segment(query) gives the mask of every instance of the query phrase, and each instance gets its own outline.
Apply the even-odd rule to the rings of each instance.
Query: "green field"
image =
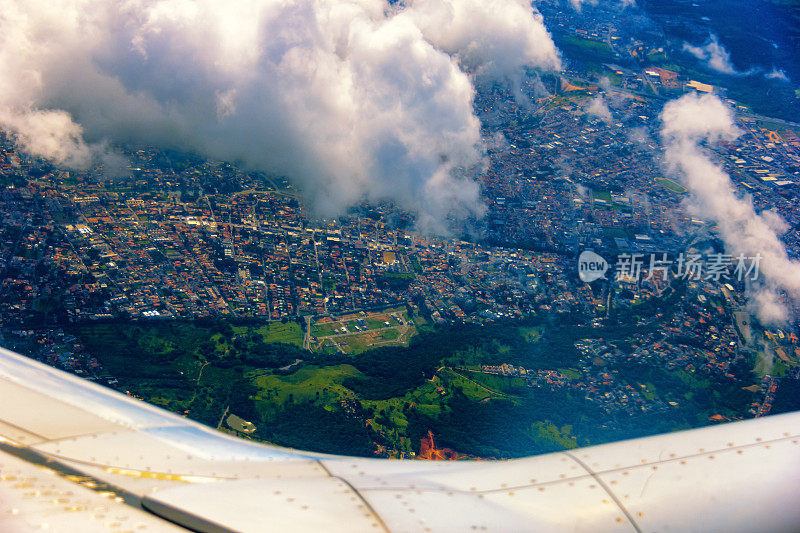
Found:
[[[574,369],[566,368],[562,368],[558,369],[566,378],[571,379],[580,379],[582,378],[582,374],[578,371]]]
[[[606,201],[609,207],[611,206],[612,200],[611,193],[607,191],[592,191],[592,194],[595,199],[600,199]]]
[[[355,318],[348,316],[347,320],[340,319],[334,322],[313,323],[310,334],[317,339],[311,349],[326,352],[341,352],[352,355],[358,355],[370,349],[383,346],[400,346],[407,345],[410,339],[416,335],[417,331],[409,317],[405,307],[391,308],[381,313],[362,313]],[[393,316],[399,317],[404,324],[399,324]]]
[[[541,338],[544,328],[540,326],[530,326],[526,327],[520,327],[519,329],[520,333],[526,341],[532,343],[537,341]]]
[[[688,192],[686,188],[674,181],[666,178],[655,178],[655,182],[679,194],[684,194]]]
[[[321,399],[326,402],[352,396],[352,392],[345,388],[342,383],[345,379],[362,375],[363,374],[351,365],[340,365],[325,367],[320,367],[313,365],[308,365],[287,376],[270,374],[256,376],[253,381],[259,391],[254,398],[263,412],[268,407],[279,407],[288,402],[306,402]]]
[[[605,42],[582,38],[571,35],[563,35],[559,37],[564,43],[595,54],[607,55],[611,55],[612,51],[610,46]]]
[[[226,321],[163,321],[81,325],[70,328],[119,383],[119,388],[147,401],[215,427],[228,413],[255,425],[246,437],[282,445],[340,454],[408,456],[419,450],[420,438],[430,430],[436,434],[437,443],[468,455],[482,457],[515,457],[701,425],[715,412],[732,417],[747,411],[753,393],[743,390],[741,380],[714,384],[702,372],[673,371],[625,360],[609,365],[616,378],[653,399],[677,402],[674,410],[646,420],[617,418],[614,425],[597,424],[610,416],[597,405],[586,401],[582,392],[571,387],[557,388],[529,386],[523,377],[482,373],[483,365],[512,364],[530,370],[558,370],[570,380],[580,380],[580,355],[574,343],[591,335],[592,329],[563,314],[558,321],[533,317],[521,323],[494,323],[490,328],[473,325],[430,327],[406,347],[370,348],[362,343],[365,336],[380,333],[391,343],[399,328],[388,328],[353,336],[335,335],[332,340],[348,339],[347,350],[363,350],[358,357],[332,350],[313,353],[298,348],[303,330],[295,323],[230,323]],[[642,329],[628,326],[629,320],[622,320],[619,326],[604,329],[603,340],[625,347],[629,335]],[[658,312],[641,308],[638,313]]]
[[[263,337],[264,342],[268,343],[277,342],[297,345],[302,347],[304,334],[302,328],[298,323],[291,321],[285,323],[277,322],[271,322],[254,330]],[[234,326],[233,330],[238,333],[244,333],[248,328]]]

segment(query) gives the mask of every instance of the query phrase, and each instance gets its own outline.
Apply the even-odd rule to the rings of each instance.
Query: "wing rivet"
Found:
[[[616,521],[619,523],[622,523],[623,521],[624,520],[620,517],[617,517]]]
[[[680,463],[681,465],[685,465],[686,463],[686,461],[685,460],[681,460]]]
[[[638,511],[637,516],[642,517],[644,516],[644,513],[643,512],[639,512]]]
[[[757,442],[761,442],[762,440],[763,439],[759,437],[755,439]]]
[[[743,451],[741,450],[737,450],[737,454],[743,454]]]
[[[545,487],[538,487],[538,490],[541,491],[545,491]]]

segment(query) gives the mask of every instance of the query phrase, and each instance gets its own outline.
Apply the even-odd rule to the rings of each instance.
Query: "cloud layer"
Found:
[[[729,254],[751,256],[761,255],[760,268],[760,282],[753,287],[751,304],[760,319],[767,323],[779,323],[787,320],[789,312],[777,293],[783,293],[796,302],[800,301],[800,264],[789,259],[778,234],[786,230],[785,222],[774,212],[755,213],[751,198],[738,196],[728,174],[715,161],[703,143],[715,143],[721,140],[732,140],[739,136],[732,111],[717,96],[688,94],[666,104],[661,114],[662,125],[661,134],[665,149],[665,161],[670,172],[680,177],[690,192],[695,212],[698,216],[715,221]]]
[[[523,65],[559,69],[559,56],[537,12],[525,0],[410,0],[397,9],[380,0],[311,0],[307,2],[183,0],[0,0],[0,125],[14,132],[25,150],[70,166],[85,166],[104,155],[106,142],[160,145],[195,151],[210,157],[241,162],[250,168],[288,175],[304,193],[316,213],[330,216],[363,199],[389,199],[418,214],[421,226],[442,231],[448,217],[463,218],[482,213],[477,186],[465,172],[481,162],[480,125],[472,110],[474,76],[509,77]]]
[[[610,125],[613,121],[613,117],[611,112],[602,95],[599,94],[586,105],[585,110],[588,114],[596,117],[603,121],[605,124]]]
[[[708,68],[724,74],[734,75],[739,74],[731,61],[729,52],[719,41],[716,35],[712,34],[701,46],[694,46],[687,42],[683,44],[683,50],[689,53],[705,64]]]

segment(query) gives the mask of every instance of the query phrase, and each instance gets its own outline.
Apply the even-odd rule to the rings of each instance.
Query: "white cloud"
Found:
[[[576,11],[580,12],[584,4],[592,6],[597,6],[600,0],[568,0],[572,6]],[[617,3],[620,8],[622,9],[636,6],[636,0],[615,0],[607,3]]]
[[[411,16],[426,38],[438,48],[458,58],[460,63],[467,69],[495,75],[507,75],[524,65],[531,64],[550,69],[560,69],[560,59],[559,54],[543,23],[542,16],[537,12],[531,12],[531,3],[525,0],[407,0],[408,9],[406,13]]]
[[[585,108],[586,113],[596,117],[603,121],[605,124],[610,125],[613,121],[613,117],[609,108],[605,101],[604,97],[602,95],[598,95],[594,98],[593,98]]]
[[[731,75],[738,74],[730,58],[730,54],[724,46],[719,42],[717,36],[712,34],[703,45],[698,46],[694,46],[687,42],[683,43],[683,50],[689,53],[705,64],[709,68],[718,72]]]
[[[688,94],[666,104],[661,114],[662,125],[661,134],[665,149],[665,160],[668,170],[679,177],[690,192],[694,214],[715,221],[728,252],[735,256],[742,254],[749,256],[761,255],[760,267],[761,279],[753,288],[750,304],[763,322],[779,323],[788,317],[787,307],[778,296],[783,293],[795,301],[800,301],[800,263],[789,259],[779,236],[786,228],[785,222],[773,210],[756,214],[751,198],[738,196],[728,174],[714,160],[711,153],[701,145],[706,142],[713,143],[722,140],[733,140],[741,133],[735,125],[733,112],[717,96]]]
[[[106,143],[150,144],[194,151],[210,157],[240,162],[250,168],[287,175],[298,185],[317,214],[332,215],[363,199],[389,199],[418,215],[419,223],[431,230],[444,231],[448,217],[463,218],[483,213],[476,183],[463,170],[481,165],[480,123],[473,113],[473,76],[512,77],[524,64],[552,70],[560,67],[559,56],[537,12],[525,0],[409,0],[403,8],[389,8],[383,0],[310,0],[306,2],[263,0],[219,2],[215,0],[0,0],[0,125],[16,134],[22,147],[63,164],[83,166],[106,153]]]
[[[580,12],[582,8],[583,4],[594,6],[598,5],[598,0],[570,0],[571,5],[575,10]]]
[[[773,79],[786,82],[790,81],[787,75],[783,69],[773,68],[771,71],[765,74],[765,78],[769,79]]]

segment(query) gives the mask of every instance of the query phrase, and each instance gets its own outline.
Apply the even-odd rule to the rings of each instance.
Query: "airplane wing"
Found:
[[[444,462],[367,459],[325,455],[257,444],[233,437],[0,348],[0,531],[14,533],[32,531],[128,532],[195,531],[211,532],[318,531],[376,532],[507,531],[693,531],[800,531],[800,412],[508,461]]]

